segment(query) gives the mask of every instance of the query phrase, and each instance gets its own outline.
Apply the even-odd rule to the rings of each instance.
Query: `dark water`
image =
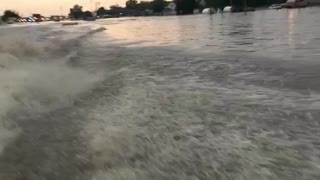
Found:
[[[0,46],[0,89],[2,93],[0,97],[0,145],[2,152],[0,159],[0,179],[55,180],[168,180],[231,180],[282,179],[313,180],[320,179],[320,128],[319,121],[320,109],[319,58],[320,30],[318,26],[319,7],[297,10],[261,11],[246,14],[228,14],[208,16],[202,15],[175,17],[161,17],[110,19],[67,27],[54,23],[36,26],[1,27],[0,33],[2,40],[8,43]]]

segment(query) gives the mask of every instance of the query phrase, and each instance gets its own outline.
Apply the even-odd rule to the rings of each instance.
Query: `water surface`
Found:
[[[320,127],[318,118],[320,114],[319,52],[320,30],[318,26],[319,7],[297,10],[261,11],[245,14],[202,15],[186,16],[125,18],[101,20],[94,22],[82,22],[77,26],[62,27],[60,23],[26,26],[7,26],[0,29],[1,41],[0,50],[0,153],[0,179],[13,180],[17,179],[36,180],[48,179],[57,180],[207,180],[251,180],[262,179],[267,180],[282,179],[313,180],[320,179]]]

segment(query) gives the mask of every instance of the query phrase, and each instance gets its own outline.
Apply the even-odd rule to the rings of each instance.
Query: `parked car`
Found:
[[[17,22],[19,22],[18,19],[19,18],[13,17],[9,17],[6,21],[7,24],[13,24]]]
[[[289,0],[285,3],[284,7],[287,8],[303,8],[307,6],[307,2],[304,0]]]
[[[37,21],[33,18],[35,17],[28,17],[27,20],[29,23],[35,23]]]
[[[25,23],[29,21],[27,19],[29,18],[20,18],[18,21],[22,23]]]
[[[45,21],[45,18],[40,14],[33,14],[32,17],[35,22],[41,22]]]

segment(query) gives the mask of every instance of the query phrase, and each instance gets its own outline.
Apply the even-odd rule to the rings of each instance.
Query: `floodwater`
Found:
[[[319,122],[320,108],[320,62],[320,46],[319,8],[307,8],[299,10],[258,11],[245,14],[199,15],[175,17],[148,17],[109,19],[92,22],[81,22],[76,26],[63,26],[59,23],[49,23],[37,25],[0,26],[0,179],[7,180],[204,180],[315,180],[320,179],[320,126]]]

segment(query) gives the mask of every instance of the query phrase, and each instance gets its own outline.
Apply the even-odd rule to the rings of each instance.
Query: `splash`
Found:
[[[84,92],[89,90],[99,79],[97,75],[89,73],[83,69],[70,67],[66,62],[68,57],[59,59],[50,58],[49,47],[53,45],[44,42],[40,42],[19,33],[12,33],[6,36],[1,36],[0,43],[0,96],[0,153],[5,145],[13,139],[20,132],[19,127],[15,121],[15,116],[31,116],[36,115],[72,105],[79,95]]]

